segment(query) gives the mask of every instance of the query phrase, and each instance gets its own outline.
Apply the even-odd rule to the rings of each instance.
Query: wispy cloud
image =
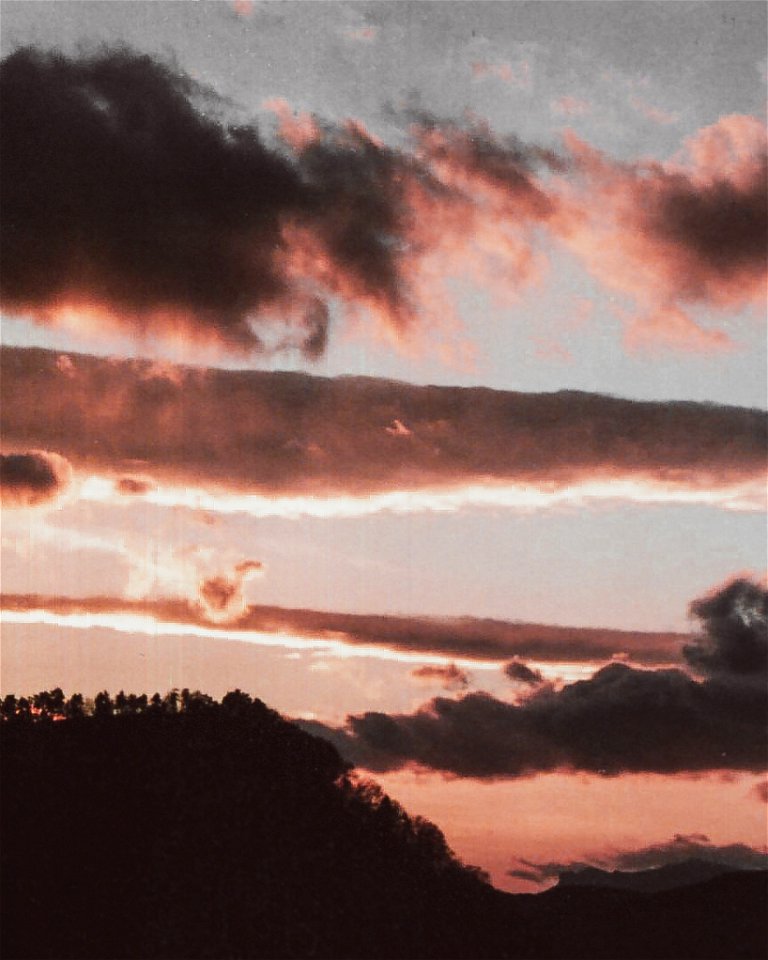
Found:
[[[488,78],[496,79],[511,85],[526,88],[531,85],[530,71],[530,63],[525,60],[513,64],[508,61],[491,62],[483,60],[472,61],[471,68],[473,78],[480,80]]]
[[[469,685],[470,679],[467,671],[459,668],[454,662],[444,666],[436,665],[426,665],[415,669],[410,673],[414,679],[427,683],[437,683],[447,690],[453,690],[465,688]]]
[[[0,607],[7,617],[40,622],[53,616],[61,625],[116,624],[142,632],[173,627],[176,632],[201,629],[209,636],[259,642],[258,637],[269,635],[278,646],[283,636],[311,648],[313,642],[350,649],[366,647],[378,648],[440,669],[433,676],[445,679],[457,667],[487,663],[495,669],[517,656],[548,667],[582,665],[588,672],[616,656],[650,664],[677,662],[682,644],[689,638],[684,634],[574,627],[473,618],[406,617],[326,612],[259,605],[241,606],[237,583],[254,570],[253,561],[245,561],[230,575],[207,578],[199,585],[197,599],[127,599],[119,597],[72,598],[29,595],[1,595]]]
[[[675,113],[670,112],[658,107],[654,107],[641,98],[633,95],[630,99],[631,106],[639,113],[653,122],[662,125],[667,125],[674,124],[679,121],[679,116]]]
[[[582,116],[591,112],[591,104],[583,99],[575,97],[569,95],[565,95],[551,102],[551,109],[556,113],[568,116]]]

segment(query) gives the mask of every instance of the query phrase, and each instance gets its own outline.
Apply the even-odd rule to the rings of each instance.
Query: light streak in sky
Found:
[[[622,478],[613,480],[587,480],[567,486],[537,486],[530,484],[477,483],[442,489],[396,490],[362,496],[342,495],[320,496],[272,495],[208,490],[184,486],[157,486],[134,498],[157,506],[178,507],[219,514],[245,514],[256,518],[277,517],[292,519],[304,517],[323,518],[359,518],[381,513],[406,514],[426,512],[449,513],[475,508],[500,508],[529,511],[558,507],[578,507],[601,502],[705,506],[736,511],[759,511],[765,508],[766,488],[764,483],[754,480],[713,488],[697,488],[663,481]],[[98,502],[132,502],[115,492],[115,480],[102,476],[89,476],[81,482],[78,494],[80,499]]]
[[[0,610],[0,622],[21,625],[41,625],[66,629],[87,630],[97,628],[112,630],[120,633],[156,637],[189,637],[227,641],[235,641],[267,647],[309,652],[316,656],[328,656],[340,659],[364,658],[415,664],[424,664],[444,666],[451,664],[474,671],[498,672],[505,660],[490,661],[398,650],[372,644],[352,644],[340,639],[305,636],[283,632],[270,632],[165,621],[143,614],[115,612],[83,612],[63,614],[40,608],[24,610]],[[576,662],[552,662],[530,660],[530,666],[539,671],[546,680],[570,682],[589,677],[601,666],[601,662],[582,661]]]

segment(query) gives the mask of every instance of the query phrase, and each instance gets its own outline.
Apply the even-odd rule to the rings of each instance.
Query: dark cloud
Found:
[[[280,216],[302,203],[300,179],[290,163],[263,145],[255,128],[224,125],[216,116],[222,104],[176,68],[122,49],[74,59],[24,48],[5,59],[0,68],[0,99],[5,127],[2,140],[4,251],[2,298],[5,307],[43,319],[67,303],[108,314],[116,321],[158,332],[184,322],[188,333],[240,348],[259,348],[260,340],[247,321],[253,312],[286,296],[286,281],[275,263],[274,252],[280,245]]]
[[[693,643],[684,647],[684,656],[693,667],[709,676],[753,676],[765,680],[768,675],[768,589],[764,586],[743,578],[738,578],[691,605],[691,613],[701,621],[702,630]]]
[[[545,685],[517,704],[501,701],[485,693],[471,693],[458,699],[435,698],[411,714],[390,715],[374,712],[349,717],[346,729],[325,728],[325,734],[349,761],[379,772],[412,764],[455,775],[480,778],[515,777],[562,768],[613,776],[625,772],[677,773],[719,769],[763,771],[768,763],[766,720],[768,697],[764,672],[752,674],[729,672],[718,673],[701,682],[676,669],[639,670],[622,663],[609,663],[590,678],[555,690]],[[763,597],[758,590],[743,613],[752,635],[739,634],[734,641],[751,650],[755,634],[765,627],[749,610],[759,610]],[[688,660],[696,659],[690,651],[703,649],[701,641],[686,648]]]
[[[471,693],[456,701],[437,697],[410,715],[365,714],[349,717],[347,730],[326,729],[325,734],[351,763],[378,771],[397,769],[412,763],[457,776],[481,778],[517,777],[564,768],[612,776],[625,772],[677,773],[719,769],[759,770],[765,767],[765,713],[768,706],[766,691],[753,687],[743,690],[708,682],[699,684],[677,670],[642,671],[614,663],[598,671],[591,679],[574,683],[557,692],[547,689],[515,705],[482,693]]]
[[[263,565],[260,561],[248,560],[238,563],[229,575],[217,575],[204,579],[199,586],[199,597],[204,612],[215,620],[222,618],[230,619],[242,615],[245,605],[242,591],[244,582],[249,578],[263,569]]]
[[[201,599],[209,610],[215,613],[226,612],[234,600],[240,596],[240,584],[229,578],[221,575],[205,579],[201,584],[200,589]]]
[[[131,476],[124,476],[115,481],[115,488],[118,493],[127,496],[140,496],[149,492],[155,488],[154,482],[148,478]]]
[[[302,277],[316,276],[313,261],[318,251],[323,251],[327,259],[321,278],[325,287],[351,304],[364,305],[397,328],[403,329],[416,306],[411,301],[405,274],[405,260],[415,253],[410,235],[412,212],[406,200],[404,185],[414,179],[438,189],[427,173],[416,161],[370,137],[360,125],[350,124],[339,129],[326,125],[318,126],[318,136],[302,146],[298,161],[308,195],[308,211],[296,223],[288,244],[293,247],[290,267]]]
[[[429,682],[440,682],[445,690],[466,688],[470,681],[468,673],[460,668],[455,663],[444,666],[436,665],[427,665],[414,669],[411,673],[411,677]]]
[[[721,155],[700,159],[700,166],[708,166],[706,179],[683,174],[669,175],[657,187],[657,202],[650,207],[649,225],[658,237],[684,251],[688,261],[696,265],[699,270],[680,278],[681,295],[688,299],[718,299],[719,291],[708,289],[719,284],[750,283],[765,278],[768,231],[768,171],[765,143],[757,153],[746,153],[736,157],[735,169],[727,170],[723,164],[735,143],[729,143],[716,152]],[[748,137],[755,132],[752,119],[730,117],[720,124],[730,123],[733,137]],[[704,146],[709,154],[713,147],[708,144]]]
[[[500,662],[518,654],[543,661],[598,662],[608,660],[618,648],[630,652],[636,661],[650,663],[678,662],[680,646],[687,637],[682,634],[621,631],[595,628],[573,628],[472,618],[438,618],[351,614],[256,605],[237,610],[227,624],[236,630],[249,630],[339,641],[353,645],[371,645],[405,653],[420,653],[472,660]],[[55,613],[118,613],[145,614],[162,621],[206,625],[214,612],[207,605],[197,606],[182,600],[129,600],[117,597],[71,598],[6,593],[1,598],[3,608],[13,610],[45,609]],[[262,567],[256,561],[246,561],[222,578],[227,582],[246,577]],[[214,598],[218,595],[215,583],[209,591]],[[226,585],[222,594],[230,593]]]
[[[301,348],[305,357],[310,360],[318,360],[325,352],[327,347],[329,335],[329,313],[327,305],[316,296],[310,300],[303,319],[303,323],[306,331],[302,342]]]
[[[17,447],[54,446],[78,468],[121,476],[147,472],[159,483],[263,494],[365,495],[392,490],[444,489],[468,484],[521,483],[550,491],[587,481],[661,483],[686,491],[740,490],[747,484],[762,492],[767,466],[765,412],[689,402],[640,402],[584,393],[523,394],[479,388],[425,387],[368,378],[325,379],[304,374],[191,368],[134,360],[110,360],[72,354],[66,372],[61,370],[54,352],[6,347],[2,352],[0,429],[6,442]]]
[[[72,470],[67,460],[57,454],[42,450],[34,450],[24,453],[0,454],[0,495],[3,505],[14,507],[29,507],[41,505],[52,501],[66,489],[71,479]]]
[[[429,294],[413,265],[434,247],[448,221],[427,225],[422,214],[473,206],[463,191],[433,175],[426,157],[389,148],[354,121],[334,126],[309,117],[304,124],[282,117],[283,145],[267,144],[256,125],[226,121],[233,107],[171,64],[121,48],[74,57],[24,47],[7,57],[0,68],[0,98],[5,126],[2,144],[4,261],[1,291],[4,307],[46,323],[77,315],[81,325],[110,323],[153,335],[197,338],[240,352],[297,347],[314,360],[326,349],[329,324],[327,296],[337,296],[346,310],[364,309],[378,322],[400,333],[429,306]],[[514,152],[492,154],[474,138],[473,164],[514,191],[521,223],[548,205]],[[452,215],[456,242],[465,244],[466,217]],[[458,132],[452,134],[456,148],[466,142]],[[459,166],[469,160],[464,148]]]
[[[171,64],[121,48],[77,56],[22,47],[0,65],[0,100],[4,130],[0,152],[4,181],[0,210],[4,227],[4,265],[0,291],[4,307],[42,322],[125,327],[147,335],[205,340],[234,351],[298,348],[311,360],[324,350],[329,330],[328,297],[337,298],[342,313],[364,315],[397,339],[422,321],[431,334],[454,323],[451,293],[440,278],[461,276],[505,296],[539,275],[544,256],[533,230],[566,241],[604,283],[633,295],[646,312],[639,334],[662,343],[714,348],[730,343],[724,330],[704,330],[681,309],[691,302],[729,308],[759,296],[765,281],[766,185],[765,130],[754,117],[725,117],[689,141],[689,166],[616,162],[571,137],[564,154],[495,134],[483,120],[445,121],[421,109],[399,113],[396,121],[410,127],[401,150],[382,143],[354,120],[332,125],[312,116],[294,117],[288,105],[278,101],[278,141],[266,142],[256,124],[230,121],[236,108]]]
[[[736,870],[768,870],[768,852],[739,843],[724,845],[715,845],[703,834],[677,835],[670,840],[636,849],[592,854],[581,860],[565,862],[533,862],[521,858],[516,867],[508,871],[508,876],[540,884],[558,878],[562,873],[578,872],[591,868],[632,872],[655,869],[668,865],[694,860],[721,865]]]
[[[532,668],[520,659],[513,659],[504,665],[503,672],[507,677],[515,682],[534,686],[543,682],[543,677],[540,671]]]
[[[752,792],[754,795],[760,802],[768,804],[768,781],[762,781],[754,785]]]

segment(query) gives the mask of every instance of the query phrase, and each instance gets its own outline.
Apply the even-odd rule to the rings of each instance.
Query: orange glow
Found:
[[[54,302],[39,306],[25,305],[18,312],[35,323],[86,337],[95,344],[113,348],[115,343],[128,336],[126,343],[142,345],[144,352],[153,352],[155,342],[160,341],[172,346],[179,361],[192,363],[198,358],[203,347],[209,360],[223,359],[232,354],[247,354],[253,349],[256,342],[253,335],[248,333],[232,338],[213,325],[206,326],[198,323],[193,312],[180,308],[154,306],[139,317],[126,307],[117,307],[108,301],[99,301],[87,291],[73,290],[60,293]]]
[[[452,848],[467,862],[479,865],[490,871],[494,885],[512,892],[537,892],[542,888],[506,875],[516,858],[563,862],[613,850],[634,849],[670,839],[676,833],[703,833],[715,843],[743,842],[761,849],[766,842],[765,807],[754,798],[754,776],[744,775],[675,776],[627,774],[614,778],[558,773],[511,781],[484,782],[445,778],[436,774],[406,770],[372,776],[412,814],[421,814],[439,824]]]
[[[734,511],[761,511],[765,505],[765,485],[753,479],[713,488],[700,488],[652,479],[617,478],[582,481],[563,486],[490,482],[443,488],[389,491],[365,496],[277,496],[209,490],[187,486],[158,486],[140,495],[143,501],[164,507],[179,507],[219,514],[243,514],[255,517],[274,517],[359,518],[385,512],[408,514],[425,512],[452,513],[463,509],[498,508],[527,511],[565,507],[581,507],[600,502],[643,504],[670,504],[707,506]],[[89,476],[80,484],[79,497],[83,500],[101,502],[126,502],[115,490],[115,481],[103,476]]]

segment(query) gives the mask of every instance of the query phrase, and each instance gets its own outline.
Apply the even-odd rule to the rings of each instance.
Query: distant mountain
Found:
[[[768,872],[754,870],[725,874],[701,883],[653,893],[584,886],[556,886],[541,894],[515,897],[518,928],[526,931],[527,952],[521,955],[539,960],[667,960],[765,960],[768,925]]]
[[[566,883],[537,896],[514,896],[492,889],[481,871],[461,864],[433,823],[409,815],[373,783],[357,779],[330,744],[299,729],[260,702],[234,691],[219,704],[200,694],[97,697],[90,716],[82,699],[57,690],[18,700],[7,696],[0,706],[2,877],[0,931],[3,960],[161,960],[292,958],[402,960],[563,960],[598,957],[607,960],[765,960],[766,873],[725,874],[705,882],[656,893]]]
[[[596,868],[588,868],[560,873],[558,887],[582,887],[605,888],[643,892],[661,892],[706,881],[725,874],[734,872],[734,866],[701,859],[691,859],[680,862],[635,872],[623,871],[607,871]]]

